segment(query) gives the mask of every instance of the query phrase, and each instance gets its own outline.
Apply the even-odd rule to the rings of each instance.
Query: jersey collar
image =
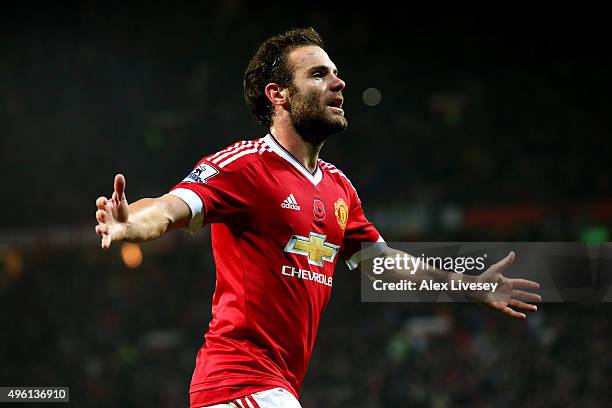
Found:
[[[264,140],[271,150],[272,151],[284,159],[292,165],[310,181],[314,186],[318,185],[322,178],[322,172],[318,164],[316,169],[314,173],[310,173],[299,161],[284,148],[280,144],[271,134],[267,134],[264,138]]]

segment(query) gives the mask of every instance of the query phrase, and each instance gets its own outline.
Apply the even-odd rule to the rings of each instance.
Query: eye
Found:
[[[312,76],[315,78],[323,78],[324,76],[325,75],[321,72],[315,72]]]

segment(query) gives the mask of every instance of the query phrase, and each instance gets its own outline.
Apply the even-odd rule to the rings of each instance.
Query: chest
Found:
[[[257,201],[262,210],[256,212],[253,221],[255,228],[281,240],[296,235],[308,237],[312,233],[325,236],[326,241],[338,245],[342,242],[349,214],[349,197],[341,184],[336,183],[329,177],[324,176],[322,180],[316,185],[305,179],[289,174],[278,178],[272,183],[261,183],[257,190]]]

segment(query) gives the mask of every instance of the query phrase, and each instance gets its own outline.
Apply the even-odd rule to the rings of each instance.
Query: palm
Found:
[[[514,262],[515,255],[512,251],[508,256],[499,262],[493,265],[478,277],[478,281],[485,283],[498,283],[495,293],[488,292],[484,295],[479,295],[475,298],[487,306],[502,312],[516,318],[526,318],[525,314],[514,310],[519,309],[532,312],[537,310],[537,306],[526,302],[537,302],[541,300],[541,296],[525,290],[534,290],[539,288],[539,284],[533,281],[522,279],[514,279],[503,276],[502,272]]]
[[[128,203],[125,194],[125,179],[120,173],[115,177],[114,186],[114,191],[110,200],[105,197],[99,197],[96,201],[96,205],[98,209],[96,213],[96,217],[98,224],[95,229],[97,234],[101,237],[101,245],[104,250],[108,249],[112,241],[121,240],[124,236],[129,216]]]

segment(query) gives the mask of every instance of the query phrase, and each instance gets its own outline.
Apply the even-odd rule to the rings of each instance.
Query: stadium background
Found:
[[[312,25],[326,38],[326,47],[348,85],[345,94],[349,131],[328,140],[321,156],[344,170],[358,189],[367,214],[388,241],[609,241],[612,207],[610,188],[610,65],[602,16],[571,11],[535,14],[533,10],[406,12],[380,5],[353,9],[325,3],[260,6],[236,0],[184,6],[151,4],[117,8],[78,4],[5,10],[0,31],[0,182],[2,218],[0,229],[0,385],[69,385],[73,406],[104,407],[185,406],[195,355],[209,320],[214,274],[208,228],[194,236],[175,232],[157,242],[102,253],[93,229],[96,196],[110,194],[114,173],[126,174],[128,199],[161,195],[188,173],[199,158],[239,139],[260,137],[263,133],[242,104],[242,72],[260,41],[291,27]],[[336,272],[333,296],[323,319],[303,393],[303,407],[480,406],[607,406],[611,398],[612,356],[610,349],[609,304],[546,304],[526,322],[515,321],[470,304],[361,304],[358,277],[340,265]]]

